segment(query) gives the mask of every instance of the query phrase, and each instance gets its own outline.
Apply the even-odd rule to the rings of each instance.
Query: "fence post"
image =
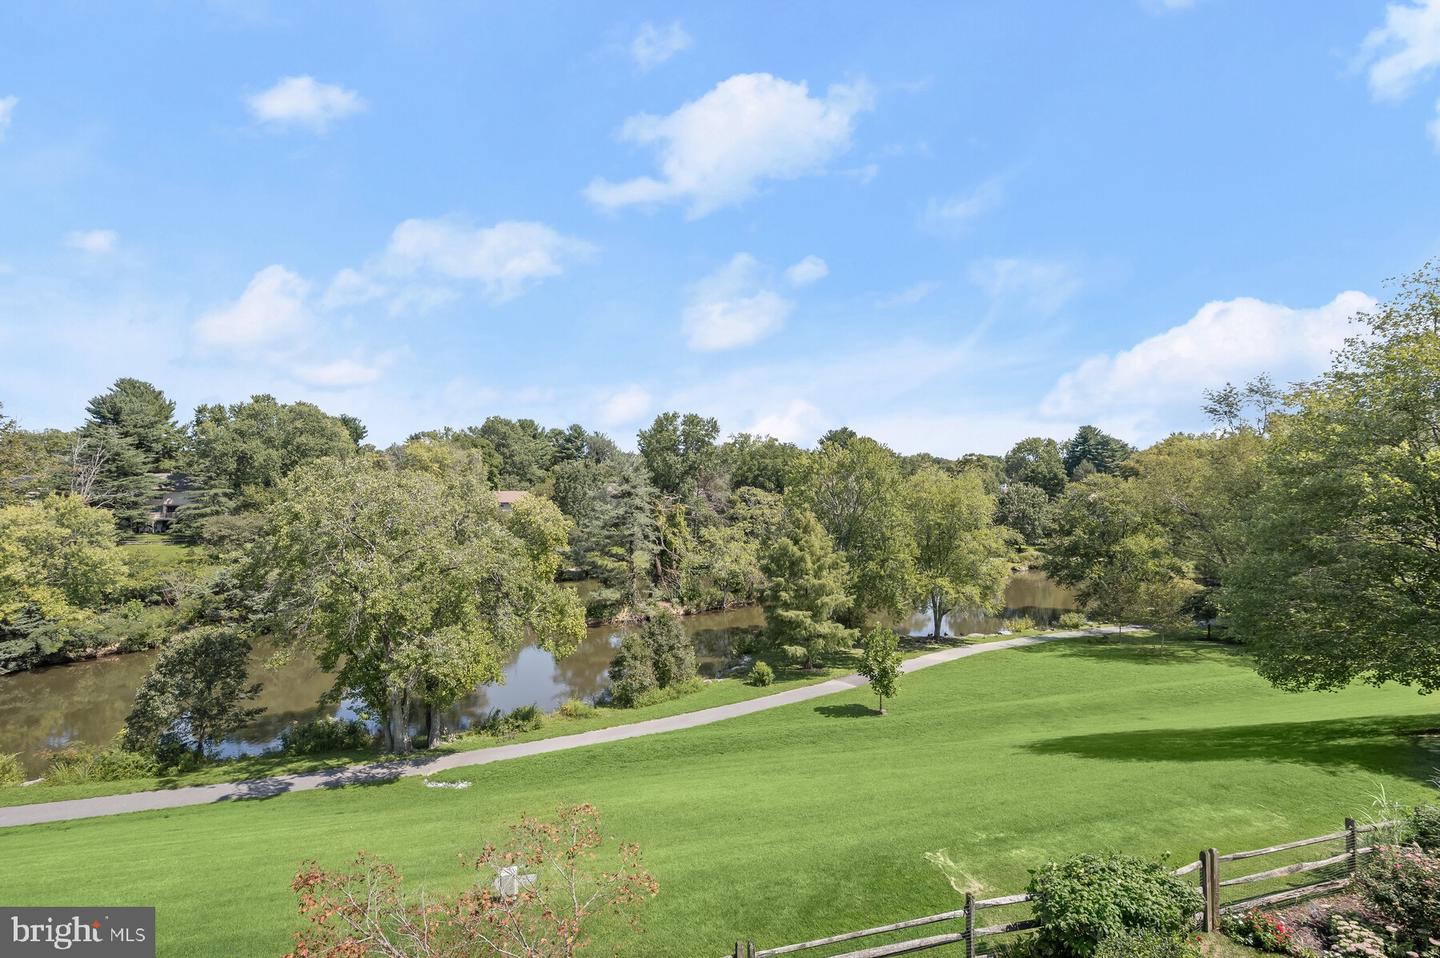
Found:
[[[735,947],[734,958],[754,958],[756,950],[755,945],[753,941],[737,941]]]
[[[1202,931],[1209,932],[1218,931],[1220,925],[1219,916],[1220,900],[1218,851],[1213,848],[1202,851],[1201,856],[1202,893],[1204,901],[1204,910],[1202,918]]]
[[[1356,820],[1347,816],[1345,820],[1346,835],[1345,842],[1346,852],[1349,856],[1348,865],[1349,874],[1353,877],[1358,872],[1358,833]]]
[[[976,952],[976,945],[974,933],[975,929],[975,897],[973,893],[966,893],[965,910],[966,958],[975,958]]]

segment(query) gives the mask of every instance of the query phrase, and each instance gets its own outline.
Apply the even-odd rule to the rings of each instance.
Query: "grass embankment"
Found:
[[[767,946],[953,908],[958,896],[922,856],[943,848],[984,895],[1018,891],[1045,858],[1108,847],[1187,862],[1201,847],[1250,848],[1334,830],[1346,814],[1363,814],[1378,787],[1404,802],[1434,794],[1425,783],[1440,755],[1409,731],[1436,725],[1431,705],[1407,689],[1358,687],[1334,694],[1285,695],[1264,685],[1237,649],[1188,642],[1070,641],[987,654],[907,676],[886,717],[873,715],[873,696],[864,688],[688,731],[465,769],[441,777],[476,783],[467,790],[426,789],[420,780],[0,831],[0,898],[11,904],[158,905],[162,956],[271,955],[282,953],[297,922],[288,882],[304,857],[339,867],[360,847],[395,862],[412,885],[455,890],[474,875],[457,868],[457,854],[477,850],[523,812],[546,813],[561,803],[592,801],[604,812],[606,833],[641,843],[662,891],[647,913],[648,934],[621,947],[625,956],[718,956],[739,936]]]

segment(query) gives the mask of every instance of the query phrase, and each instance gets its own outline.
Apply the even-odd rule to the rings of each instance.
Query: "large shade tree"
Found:
[[[1409,683],[1429,692],[1440,688],[1440,470],[1440,266],[1432,264],[1402,282],[1392,299],[1361,319],[1359,333],[1339,352],[1327,374],[1288,395],[1289,413],[1269,414],[1271,441],[1264,457],[1266,481],[1247,532],[1248,550],[1227,572],[1225,594],[1235,633],[1252,648],[1261,675],[1283,688],[1337,688],[1355,679]]]
[[[559,657],[571,651],[584,634],[583,614],[574,593],[554,583],[555,564],[569,527],[552,504],[538,499],[516,507],[516,514],[504,521],[491,498],[465,480],[454,482],[416,470],[398,469],[364,456],[347,462],[326,459],[298,470],[282,485],[249,570],[279,636],[314,648],[323,667],[336,673],[334,695],[356,695],[381,717],[387,746],[392,752],[409,752],[408,722],[413,709],[425,708],[433,732],[435,713],[481,683],[503,681],[503,666],[530,634]]]
[[[1067,474],[1058,444],[1052,438],[1030,437],[1017,442],[1004,457],[1004,473],[1009,481],[1023,482],[1041,488],[1053,499],[1065,489]]]
[[[981,477],[969,471],[956,477],[934,467],[925,467],[906,481],[906,503],[916,545],[916,593],[922,607],[931,611],[934,638],[940,638],[945,616],[955,608],[972,608],[993,612],[1003,604],[1003,589],[1008,577],[1007,550],[994,525],[995,499],[986,492]]]
[[[106,392],[92,398],[87,405],[87,425],[112,428],[120,436],[130,441],[142,456],[145,470],[153,472],[168,469],[174,462],[184,441],[184,434],[174,420],[175,405],[161,390],[149,383],[135,378],[120,378]]]

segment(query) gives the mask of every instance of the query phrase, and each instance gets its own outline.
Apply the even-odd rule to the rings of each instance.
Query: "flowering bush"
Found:
[[[1311,955],[1310,951],[1299,945],[1294,938],[1293,929],[1285,924],[1278,916],[1260,911],[1252,911],[1239,915],[1226,917],[1223,922],[1223,931],[1230,938],[1238,943],[1264,951],[1283,955],[1300,956]]]
[[[1367,958],[1386,958],[1387,950],[1385,939],[1378,933],[1353,918],[1336,915],[1331,917],[1330,932],[1331,938],[1330,953],[1339,956],[1367,956]]]
[[[1363,899],[1377,915],[1383,916],[1387,922],[1386,930],[1399,939],[1408,939],[1414,942],[1413,951],[1424,955],[1430,937],[1440,938],[1440,858],[1427,854],[1417,846],[1382,845],[1377,848],[1359,874],[1357,885]]]

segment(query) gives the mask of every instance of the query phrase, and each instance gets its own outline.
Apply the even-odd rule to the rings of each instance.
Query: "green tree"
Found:
[[[114,523],[129,531],[144,522],[148,511],[147,505],[157,489],[156,479],[150,475],[144,455],[132,439],[126,436],[116,426],[88,424],[76,433],[70,445],[68,458],[69,492],[91,506],[108,510]]]
[[[945,616],[956,607],[996,611],[1003,605],[1003,592],[1009,573],[1004,542],[993,525],[995,501],[985,490],[981,478],[971,471],[955,477],[933,466],[921,469],[906,481],[906,503],[916,545],[916,593],[921,605],[932,613],[934,638],[940,639]]]
[[[37,503],[0,507],[0,630],[31,615],[44,620],[66,622],[84,618],[112,597],[126,582],[127,570],[116,542],[116,531],[111,516],[73,496],[51,496]]]
[[[556,448],[548,434],[533,420],[526,418],[512,420],[498,416],[490,416],[481,426],[478,432],[492,446],[497,462],[499,488],[529,490],[543,482],[556,457]]]
[[[1017,442],[1006,455],[1004,461],[1005,476],[1010,480],[1027,483],[1041,488],[1053,499],[1064,491],[1067,476],[1058,445],[1054,440],[1038,437],[1030,437]]]
[[[721,456],[729,469],[731,484],[734,488],[752,487],[773,493],[783,492],[803,453],[794,444],[782,442],[772,437],[741,433],[731,437],[721,448]]]
[[[792,510],[787,517],[782,532],[765,545],[761,558],[761,567],[769,582],[762,599],[768,634],[772,641],[808,668],[813,668],[818,656],[830,650],[846,646],[854,640],[854,633],[839,621],[853,601],[846,590],[850,571],[820,522],[809,512]]]
[[[1440,265],[1431,264],[1402,281],[1392,298],[1371,314],[1358,317],[1361,330],[1336,356],[1328,373],[1286,396],[1287,412],[1269,416],[1270,439],[1264,455],[1264,483],[1245,533],[1246,551],[1225,573],[1224,604],[1229,608],[1233,632],[1251,648],[1260,674],[1281,688],[1333,689],[1355,680],[1412,684],[1424,691],[1440,690],[1440,650],[1435,623],[1440,607],[1440,340]]]
[[[167,398],[163,392],[151,384],[134,378],[121,378],[116,381],[108,391],[92,398],[87,405],[87,426],[111,427],[122,437],[130,441],[143,457],[143,472],[166,471],[172,467],[184,441],[183,432],[174,420],[175,403]]]
[[[694,646],[676,614],[662,608],[653,611],[639,629],[625,634],[616,657],[609,668],[612,700],[621,707],[633,707],[641,703],[646,695],[658,689],[678,688],[697,677],[697,666]]]
[[[348,431],[355,445],[359,447],[368,434],[368,429],[359,418],[349,414],[341,414],[336,417]]]
[[[637,437],[639,450],[655,487],[665,495],[688,496],[714,468],[717,455],[716,440],[719,433],[717,420],[692,413],[665,412],[657,416],[648,429],[640,430]]]
[[[855,437],[843,442],[827,442],[805,459],[786,495],[798,509],[813,513],[845,558],[851,574],[850,593],[853,598],[848,614],[853,625],[867,612],[897,613],[908,610],[914,593],[915,543],[905,505],[905,486],[896,456],[888,449],[869,437]]]
[[[554,553],[563,537],[556,535],[554,515],[522,515],[508,528],[499,518],[492,499],[461,479],[452,482],[417,471],[395,470],[376,460],[361,457],[345,463],[330,458],[300,469],[284,482],[248,571],[277,636],[315,648],[321,666],[336,673],[334,696],[356,695],[381,716],[389,750],[409,752],[407,725],[412,708],[425,707],[433,715],[479,684],[503,681],[503,665],[524,643],[529,629],[557,657],[569,653],[584,635],[583,615],[574,593],[553,582]]]
[[[262,684],[248,682],[251,645],[242,635],[230,628],[209,625],[184,633],[162,649],[153,667],[137,691],[134,705],[126,721],[125,746],[133,751],[154,750],[167,740],[188,741],[197,756],[204,757],[226,736],[253,721],[265,709],[247,705],[261,692]]]
[[[1076,435],[1061,445],[1062,461],[1067,474],[1073,478],[1081,463],[1089,463],[1095,472],[1111,473],[1134,452],[1133,448],[1121,440],[1091,425],[1081,425],[1077,431]]]
[[[869,680],[871,688],[879,698],[878,714],[885,715],[884,700],[897,696],[902,660],[898,647],[898,636],[890,628],[876,627],[864,639],[860,666],[857,671]]]
[[[1026,544],[1035,545],[1043,542],[1050,533],[1054,517],[1054,505],[1045,491],[1036,486],[1019,481],[1008,483],[998,497],[996,509],[996,520],[1017,533]]]
[[[356,442],[345,422],[304,401],[283,405],[270,395],[255,395],[247,402],[228,405],[204,405],[197,407],[191,429],[190,469],[204,479],[202,485],[225,490],[241,499],[242,505],[265,505],[275,487],[300,466],[326,458],[348,459],[356,454]]]
[[[602,584],[590,601],[591,610],[599,614],[612,614],[627,609],[639,609],[650,600],[661,546],[656,518],[656,492],[649,482],[643,463],[632,454],[604,464],[603,480],[590,486],[593,490],[586,505],[571,504],[577,525],[572,541],[572,560],[589,576]]]

